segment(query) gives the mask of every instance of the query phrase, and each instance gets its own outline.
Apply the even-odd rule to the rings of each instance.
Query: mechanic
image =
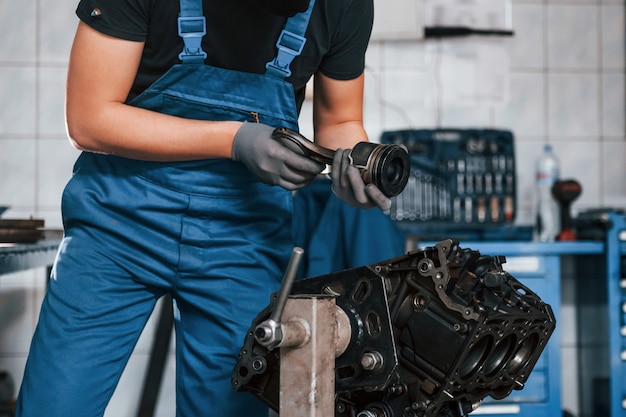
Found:
[[[296,129],[308,79],[314,77],[314,139],[319,145],[337,150],[332,166],[332,191],[350,206],[388,209],[390,200],[371,184],[366,186],[347,157],[351,146],[367,139],[362,120],[364,58],[373,20],[373,0],[179,0],[80,0],[77,10],[79,21],[69,61],[66,104],[67,129],[72,144],[82,152],[62,196],[62,211],[65,230],[33,340],[17,404],[16,417],[102,416],[137,341],[159,297],[171,293],[175,311],[177,416],[267,416],[267,408],[251,395],[231,391],[230,376],[249,324],[277,289],[293,247],[291,225],[293,191],[308,185],[324,167],[270,137],[276,126]]]

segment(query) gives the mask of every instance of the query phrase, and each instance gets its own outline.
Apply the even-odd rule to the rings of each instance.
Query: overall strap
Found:
[[[288,19],[276,43],[278,50],[276,57],[271,61],[266,64],[266,74],[278,78],[285,79],[291,75],[290,65],[294,58],[301,54],[307,39],[304,37],[315,1],[316,0],[310,0],[308,8],[306,11],[299,13]]]
[[[201,46],[202,38],[206,33],[206,20],[203,14],[202,5],[202,0],[180,0],[180,14],[178,18],[178,34],[183,38],[184,44],[183,50],[178,56],[183,64],[203,64],[207,54],[203,51]]]

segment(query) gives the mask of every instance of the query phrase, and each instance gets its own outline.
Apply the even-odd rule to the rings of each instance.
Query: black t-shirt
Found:
[[[302,54],[295,59],[291,65],[292,75],[286,80],[293,84],[299,109],[304,98],[304,92],[307,81],[318,70],[328,77],[339,80],[349,80],[358,77],[364,70],[364,56],[369,40],[373,19],[373,0],[316,0],[305,36],[307,40]],[[100,32],[110,36],[133,41],[146,41],[137,76],[128,98],[133,98],[164,74],[172,65],[179,63],[178,54],[183,50],[183,40],[178,36],[177,19],[180,9],[179,0],[80,0],[76,13],[81,20]],[[213,66],[251,73],[264,73],[266,63],[276,56],[276,41],[287,18],[271,14],[258,6],[254,0],[203,0],[203,11],[207,21],[207,34],[203,37],[202,47],[208,55],[205,64]],[[95,8],[99,13],[92,13]]]

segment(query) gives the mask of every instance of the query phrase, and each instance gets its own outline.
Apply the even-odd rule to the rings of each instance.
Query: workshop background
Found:
[[[477,36],[439,39],[373,40],[367,54],[365,124],[372,141],[378,141],[382,131],[411,128],[500,128],[514,132],[517,170],[517,225],[531,225],[534,218],[534,164],[546,143],[552,144],[561,164],[561,177],[577,179],[584,190],[573,206],[573,211],[603,207],[626,209],[625,48],[624,0],[510,0],[513,36]],[[42,218],[48,228],[61,228],[60,197],[78,152],[69,145],[64,126],[64,91],[69,52],[77,19],[74,13],[77,0],[0,0],[0,206],[10,206],[3,218]],[[44,269],[0,276],[0,369],[9,371],[18,386],[45,286]],[[154,330],[154,318],[144,333],[106,415],[110,417],[129,417],[135,415]],[[173,362],[169,360],[156,416],[174,415]],[[572,328],[561,327],[564,365],[574,360],[575,336]],[[568,366],[564,366],[563,407],[577,412],[576,390],[567,388],[576,380],[567,376]],[[303,110],[302,131],[311,138],[310,103],[306,102]],[[563,304],[561,312],[566,317],[570,306]]]

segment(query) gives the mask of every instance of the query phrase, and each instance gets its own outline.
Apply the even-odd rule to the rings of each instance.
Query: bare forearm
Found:
[[[353,80],[345,81],[333,80],[318,72],[315,79],[314,90],[314,113],[313,111],[315,134],[315,141],[320,145],[332,149],[341,148],[345,149],[352,148],[356,143],[368,140],[363,124],[363,87],[364,79],[363,75]]]
[[[316,129],[315,136],[316,143],[327,148],[332,149],[342,148],[345,149],[352,148],[357,142],[368,141],[368,137],[364,129],[361,121],[352,121],[336,124],[325,124],[321,125]]]
[[[111,103],[90,113],[87,119],[84,109],[76,109],[68,108],[67,119],[70,139],[77,148],[88,151],[111,154],[135,159],[159,161],[172,161],[193,160],[225,157],[230,159],[233,138],[241,122],[214,122],[186,119],[167,115],[118,103]]]

